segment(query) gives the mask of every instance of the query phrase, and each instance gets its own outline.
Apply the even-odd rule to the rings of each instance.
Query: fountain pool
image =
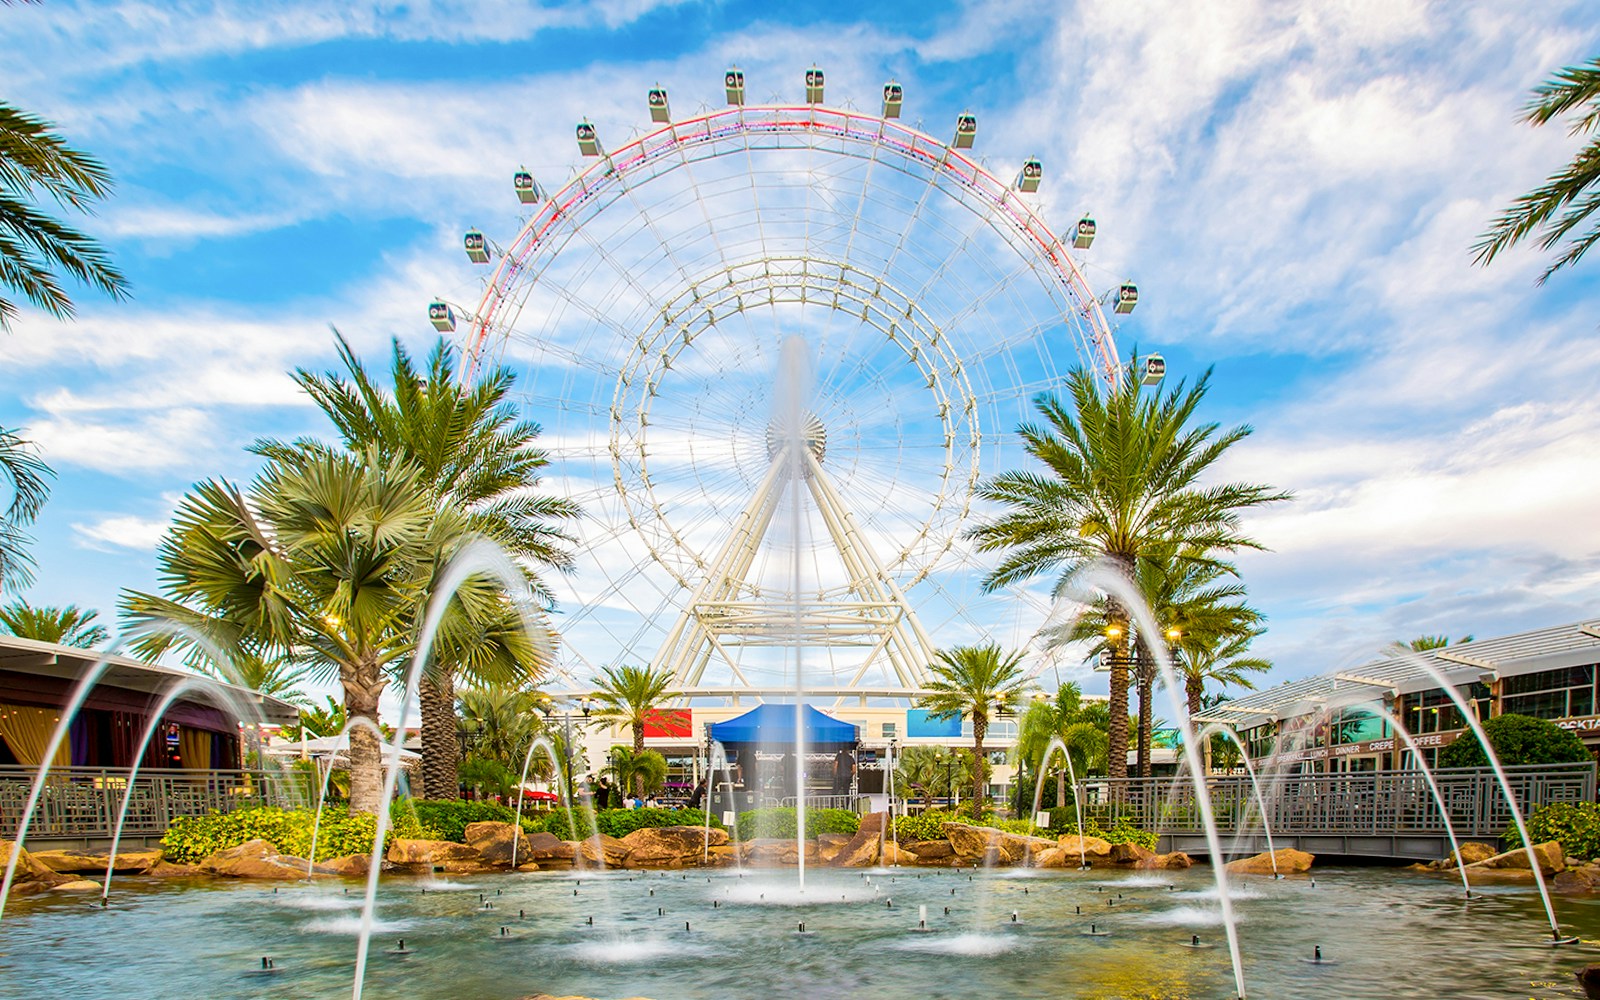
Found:
[[[1233,981],[1211,874],[1202,867],[1173,873],[1014,869],[960,874],[947,870],[813,870],[798,901],[793,871],[553,873],[383,881],[365,990],[372,998],[510,1000],[538,994],[690,1000],[765,998],[916,1000],[959,997],[1220,998],[1233,996]],[[1578,997],[1571,972],[1592,960],[1600,929],[1600,900],[1563,899],[1563,922],[1586,939],[1577,948],[1547,948],[1540,900],[1530,885],[1482,886],[1465,902],[1452,875],[1322,867],[1310,878],[1233,880],[1250,995],[1277,998],[1451,997],[1458,1000]],[[350,993],[362,901],[360,881],[271,885],[124,878],[106,911],[80,897],[17,899],[0,935],[0,997],[342,998]],[[926,906],[928,930],[917,931],[919,908]],[[409,956],[388,954],[402,937]],[[1309,963],[1318,946],[1328,964]]]

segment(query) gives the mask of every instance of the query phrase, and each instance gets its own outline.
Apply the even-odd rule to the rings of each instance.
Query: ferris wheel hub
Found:
[[[813,412],[808,412],[802,415],[803,426],[799,437],[819,465],[823,462],[826,451],[827,435],[825,426],[819,417]],[[781,419],[775,418],[768,423],[766,431],[766,446],[769,459],[776,459],[785,449],[793,436]]]

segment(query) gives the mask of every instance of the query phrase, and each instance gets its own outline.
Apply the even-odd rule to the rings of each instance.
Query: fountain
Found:
[[[307,879],[311,878],[315,863],[321,820],[330,778],[334,769],[331,757],[327,766],[323,771],[320,783],[317,807],[313,823],[313,830],[307,860]],[[378,727],[365,717],[358,716],[349,720],[337,735],[342,738],[347,738],[351,729],[364,727],[372,732],[381,745],[383,736]]]
[[[1090,867],[1086,859],[1085,830],[1080,791],[1071,757],[1063,741],[1058,736],[1051,738],[1040,761],[1033,802],[1032,816],[1036,818],[1039,813],[1046,770],[1049,762],[1057,750],[1061,753],[1072,781],[1080,852],[1080,870],[1086,870]]]
[[[783,339],[774,399],[773,422],[781,431],[788,467],[791,525],[790,537],[794,623],[792,642],[795,708],[795,744],[794,748],[796,803],[797,883],[801,893],[805,890],[807,813],[804,664],[803,657],[802,539],[804,528],[804,513],[802,502],[806,452],[808,448],[806,415],[811,376],[810,351],[803,337],[791,335]]]
[[[570,785],[564,778],[564,774],[554,746],[548,737],[540,736],[531,742],[526,753],[517,788],[517,802],[512,840],[511,869],[516,870],[518,850],[522,836],[521,817],[525,797],[522,792],[532,760],[537,750],[545,750],[560,790],[560,799],[565,805],[569,827],[574,843],[578,840],[574,807],[570,795]],[[583,852],[579,850],[574,857],[574,866],[581,869]],[[603,867],[603,853],[599,853],[597,843],[597,853]],[[596,825],[594,838],[598,841],[598,829]]]
[[[1278,870],[1275,847],[1273,841],[1269,813],[1257,774],[1246,746],[1233,729],[1221,723],[1211,723],[1201,728],[1196,737],[1203,745],[1213,735],[1220,734],[1229,739],[1239,750],[1251,785],[1267,843],[1267,847],[1272,866],[1274,880],[1282,877]]]
[[[1412,734],[1385,705],[1379,704],[1374,706],[1412,753],[1412,757],[1421,773],[1437,806],[1456,860],[1456,866],[1461,878],[1465,897],[1471,899],[1471,887],[1460,851],[1460,846],[1448,808],[1433,774]]]

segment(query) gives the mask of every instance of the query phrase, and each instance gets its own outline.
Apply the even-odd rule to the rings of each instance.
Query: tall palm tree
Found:
[[[917,706],[928,711],[930,719],[966,718],[972,722],[974,763],[973,788],[973,815],[980,818],[985,797],[984,791],[989,771],[984,745],[990,718],[1014,709],[1028,680],[1020,670],[1021,652],[1004,653],[998,645],[991,643],[974,647],[960,647],[939,651],[931,665],[932,677],[926,684],[927,694],[918,699]]]
[[[1055,697],[1051,698],[1041,692],[1033,698],[1022,718],[1014,751],[1018,763],[1032,769],[1037,780],[1043,780],[1047,762],[1045,756],[1052,740],[1060,738],[1071,760],[1074,773],[1080,777],[1105,769],[1109,715],[1105,703],[1084,700],[1079,685],[1069,682],[1060,686]],[[1056,801],[1063,806],[1066,801],[1066,767],[1061,765],[1056,772]]]
[[[1205,708],[1205,688],[1208,683],[1221,686],[1254,689],[1254,683],[1247,675],[1269,671],[1273,666],[1270,660],[1249,654],[1250,644],[1261,632],[1242,632],[1228,637],[1221,637],[1209,642],[1183,643],[1176,652],[1179,668],[1184,678],[1188,713],[1191,719]]]
[[[984,579],[990,591],[1052,571],[1060,571],[1055,591],[1062,595],[1074,573],[1103,561],[1132,581],[1141,557],[1156,549],[1179,550],[1186,561],[1215,562],[1217,554],[1262,547],[1239,529],[1240,512],[1290,498],[1290,494],[1263,485],[1244,483],[1205,485],[1201,481],[1228,449],[1252,433],[1246,424],[1223,430],[1215,423],[1192,424],[1209,386],[1209,369],[1191,387],[1181,380],[1169,392],[1143,390],[1135,358],[1116,387],[1102,394],[1096,375],[1080,366],[1068,376],[1069,406],[1048,392],[1034,401],[1046,423],[1018,427],[1027,453],[1042,464],[1046,471],[1017,470],[1003,473],[984,483],[979,496],[1002,506],[1004,512],[970,531],[980,550],[1005,552],[1002,562]],[[1107,606],[1111,614],[1109,769],[1112,778],[1127,775],[1129,610],[1113,599]]]
[[[67,646],[89,649],[105,643],[109,637],[107,629],[95,622],[99,612],[70,605],[64,607],[32,606],[24,598],[0,606],[0,627],[15,637]]]
[[[592,716],[596,721],[616,725],[626,725],[631,729],[633,755],[644,753],[645,725],[668,699],[674,677],[669,671],[629,665],[602,667],[602,677],[592,678],[597,706]],[[643,796],[642,784],[635,782],[635,796]]]
[[[1421,652],[1444,648],[1456,643],[1473,641],[1473,635],[1469,634],[1459,639],[1453,640],[1443,633],[1436,635],[1421,635],[1405,643],[1406,648],[1416,652]]]
[[[37,516],[49,495],[49,481],[54,472],[37,456],[34,446],[14,432],[0,427],[0,481],[9,497],[0,513],[0,592],[32,582],[32,559],[25,549],[30,539],[25,529]]]
[[[473,530],[487,537],[518,559],[535,593],[549,605],[549,593],[530,566],[566,572],[572,568],[571,538],[556,525],[579,516],[576,503],[536,492],[549,457],[536,446],[539,425],[520,419],[510,396],[516,376],[501,366],[469,385],[459,379],[454,350],[441,340],[420,368],[396,339],[385,385],[373,376],[336,330],[337,350],[345,372],[317,373],[298,368],[294,378],[334,424],[346,449],[377,454],[380,461],[403,460],[412,465],[439,505],[454,505],[468,516]],[[470,647],[458,655],[435,654],[420,687],[423,784],[427,798],[454,798],[459,760],[454,689],[458,674],[473,685],[521,682],[520,670]],[[262,441],[252,449],[268,457],[308,448],[308,442]]]
[[[1538,232],[1537,242],[1542,250],[1551,251],[1565,239],[1567,247],[1541,275],[1538,283],[1544,284],[1557,270],[1577,262],[1600,237],[1600,222],[1574,235],[1600,207],[1600,196],[1590,191],[1600,179],[1600,135],[1594,135],[1600,123],[1600,57],[1581,65],[1566,67],[1534,91],[1520,118],[1523,122],[1539,127],[1564,116],[1573,115],[1569,135],[1593,134],[1564,169],[1550,176],[1543,185],[1517,198],[1472,247],[1476,263],[1487,265],[1500,253]]]
[[[935,796],[952,797],[955,789],[972,780],[972,768],[966,752],[955,753],[940,747],[914,746],[905,748],[896,755],[896,791],[902,798],[906,789],[915,791],[925,807],[930,807]]]
[[[641,798],[660,789],[665,781],[669,769],[666,759],[658,751],[616,746],[610,750],[610,761],[602,773],[609,775],[617,782],[618,787],[632,786],[636,797]]]
[[[231,635],[234,644],[265,654],[281,652],[311,664],[316,674],[338,679],[348,716],[378,721],[378,703],[392,669],[414,653],[420,615],[440,559],[470,543],[472,532],[450,507],[438,508],[430,491],[406,462],[310,450],[280,455],[270,461],[246,494],[224,480],[203,483],[180,503],[173,525],[157,552],[164,597],[131,591],[123,599],[124,616],[136,627],[176,623],[205,636]],[[350,733],[351,810],[375,813],[382,803],[378,739],[363,726]],[[501,612],[506,597],[493,582],[472,579],[458,593],[458,606],[440,629],[447,644]],[[154,651],[174,645],[192,651],[194,641],[152,628],[140,647]],[[503,641],[522,644],[515,656],[532,660],[534,649],[519,629],[502,635]]]
[[[67,318],[73,315],[73,303],[59,279],[63,274],[119,299],[127,295],[126,280],[97,242],[39,209],[40,203],[47,200],[79,212],[90,212],[93,203],[108,195],[112,185],[108,169],[95,158],[69,147],[47,122],[7,103],[0,103],[0,282],[55,318]],[[0,330],[8,329],[18,307],[10,297],[0,295]]]
[[[536,690],[505,685],[491,685],[482,687],[461,687],[455,692],[460,708],[459,728],[472,745],[472,754],[499,762],[519,775],[529,747],[542,732],[544,725],[538,711],[544,696]],[[542,777],[548,776],[550,766],[536,758],[533,762],[534,773]]]

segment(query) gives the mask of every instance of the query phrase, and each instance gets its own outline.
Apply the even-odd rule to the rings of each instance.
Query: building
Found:
[[[1393,656],[1350,669],[1290,681],[1208,709],[1196,717],[1198,724],[1219,723],[1235,730],[1257,763],[1295,765],[1301,773],[1347,773],[1410,767],[1413,753],[1390,719],[1398,719],[1430,767],[1441,750],[1468,730],[1464,715],[1438,678],[1442,677],[1479,719],[1513,713],[1548,719],[1578,734],[1592,751],[1600,749],[1600,707],[1596,686],[1600,676],[1600,620],[1587,620],[1505,636],[1459,643],[1445,648]]]

